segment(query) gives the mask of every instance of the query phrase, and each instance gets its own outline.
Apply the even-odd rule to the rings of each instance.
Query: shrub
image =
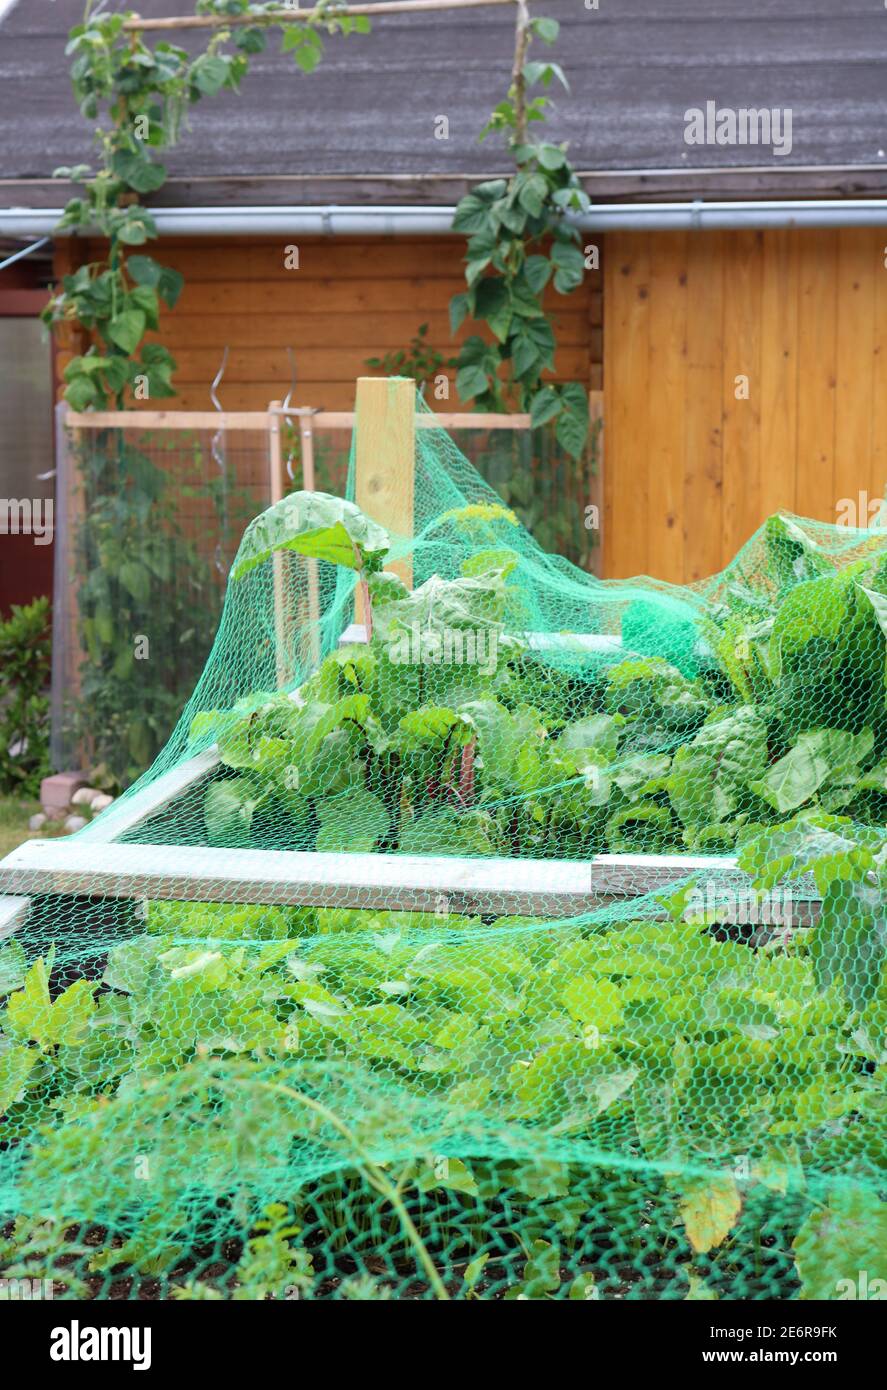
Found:
[[[46,691],[50,673],[50,653],[49,600],[41,596],[25,606],[13,605],[10,617],[0,622],[0,792],[16,792],[29,796],[38,794],[41,780],[48,773],[49,703]]]

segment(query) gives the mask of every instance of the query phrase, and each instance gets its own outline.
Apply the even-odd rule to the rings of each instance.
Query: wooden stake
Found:
[[[589,417],[591,441],[590,448],[593,443],[593,459],[596,464],[596,470],[591,477],[591,494],[589,500],[597,509],[598,529],[591,559],[591,572],[599,578],[603,578],[604,471],[604,420],[603,416],[604,394],[602,390],[590,390],[589,395]]]
[[[415,425],[416,382],[410,378],[360,377],[357,382],[355,419],[356,439],[355,456],[356,476],[355,499],[359,508],[390,532],[393,538],[412,538],[414,513]],[[385,565],[401,577],[407,587],[412,588],[412,563],[410,557],[404,557]],[[357,590],[355,621],[365,622],[361,593]]]
[[[288,669],[286,657],[287,647],[287,637],[286,598],[282,555],[276,551],[272,558],[273,574],[273,596],[276,663],[278,688],[282,689],[286,684]],[[284,494],[282,457],[280,434],[280,401],[273,401],[266,416],[269,442],[270,492],[272,506],[281,500]]]
[[[307,22],[315,18],[323,20],[333,19],[338,15],[364,15],[391,14],[471,8],[505,4],[514,4],[517,0],[377,0],[377,3],[343,5],[323,11],[315,8],[274,10],[259,14],[230,15],[210,14],[151,19],[141,19],[137,15],[123,24],[124,31],[145,32],[155,30],[175,30],[211,27],[222,28],[273,23]]]
[[[319,664],[321,655],[320,632],[320,623],[321,611],[318,564],[317,559],[308,559],[307,564],[308,596],[308,651],[310,663],[316,668]],[[301,446],[302,484],[304,491],[312,491],[316,489],[313,440],[313,425],[311,415],[302,414],[298,418]]]

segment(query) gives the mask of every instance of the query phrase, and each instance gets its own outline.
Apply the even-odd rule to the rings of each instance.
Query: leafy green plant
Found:
[[[742,848],[738,863],[753,875],[757,886],[765,892],[781,881],[797,881],[807,875],[812,876],[821,898],[818,920],[810,933],[810,955],[818,988],[824,992],[837,984],[851,1008],[861,1016],[878,990],[887,953],[887,924],[884,917],[884,904],[887,899],[887,839],[882,828],[854,825],[849,818],[808,811],[750,840]],[[866,1042],[873,1057],[878,1057],[883,1035],[876,1034]]]
[[[837,1297],[823,1206],[804,1176],[850,1165],[858,1195],[838,1184],[829,1210],[878,1210],[866,1178],[878,1171],[884,1072],[871,1059],[887,1005],[884,976],[863,1010],[849,1009],[836,982],[816,988],[815,947],[800,939],[758,952],[683,920],[679,906],[671,921],[540,923],[455,916],[159,903],[149,908],[146,933],[111,948],[102,981],[76,980],[52,996],[52,958],[29,963],[16,941],[0,950],[0,1099],[6,1138],[16,1144],[39,1117],[45,1126],[25,1160],[25,1189],[37,1203],[51,1190],[77,1215],[67,1254],[99,1209],[107,1242],[89,1257],[90,1275],[168,1276],[176,1297],[322,1296],[346,1212],[350,1229],[343,1252],[357,1259],[358,1282],[347,1297],[377,1297],[414,1268],[439,1297],[625,1297],[626,1257],[654,1261],[666,1289],[704,1284],[722,1297],[747,1296],[762,1229],[779,1211],[799,1266],[786,1256],[774,1277],[784,1298],[802,1281],[808,1296]],[[206,1200],[244,1232],[228,1268],[190,1276],[181,1239],[195,1185],[181,1180],[190,1163]],[[294,1200],[243,1206],[246,1194],[292,1173]],[[123,1243],[111,1241],[115,1211],[128,1222],[141,1192],[151,1200]],[[587,1160],[615,1150],[634,1156],[620,1178]],[[870,1269],[883,1260],[883,1242],[869,1223]],[[459,1286],[442,1278],[457,1250],[465,1270]],[[66,1248],[49,1240],[46,1274]],[[381,1282],[362,1289],[363,1260]],[[143,1171],[133,1171],[135,1117]],[[480,1202],[486,1216],[474,1227],[467,1218]],[[615,1270],[607,1262],[614,1245],[625,1253]]]
[[[841,727],[800,727],[792,675],[786,678],[794,590],[787,590],[775,611],[769,643],[780,644],[782,667],[768,653],[765,699],[749,702],[750,681],[737,680],[729,655],[734,613],[726,611],[704,628],[710,647],[700,655],[688,634],[696,631],[684,613],[651,596],[630,632],[634,655],[607,663],[593,680],[576,685],[546,666],[525,637],[519,554],[510,548],[517,520],[497,504],[444,511],[428,529],[428,539],[455,533],[469,549],[455,580],[433,574],[409,593],[397,576],[381,570],[388,538],[352,505],[326,496],[297,492],[252,524],[235,575],[247,575],[277,551],[290,549],[363,573],[369,644],[340,648],[301,687],[298,700],[257,691],[230,710],[198,713],[191,730],[195,743],[217,741],[222,763],[232,773],[210,784],[204,805],[210,842],[350,849],[582,858],[600,852],[728,851],[795,811],[843,812],[875,824],[887,805],[883,735],[885,636],[867,605],[862,677],[845,682]],[[671,641],[684,670],[658,654]],[[871,585],[882,583],[870,562],[863,573]]]
[[[37,796],[43,776],[48,775],[49,701],[46,693],[49,681],[51,651],[49,625],[49,600],[41,597],[24,606],[13,605],[9,617],[0,622],[0,791],[17,793],[23,796]]]
[[[135,15],[97,9],[87,0],[84,21],[71,30],[68,46],[74,95],[82,115],[96,124],[97,172],[87,165],[58,169],[56,175],[84,184],[84,195],[70,199],[57,229],[61,232],[87,232],[107,239],[107,255],[65,276],[42,316],[48,324],[76,324],[94,339],[90,346],[65,367],[65,397],[74,409],[123,407],[130,392],[138,399],[172,397],[173,357],[160,343],[144,343],[145,334],[158,329],[161,302],[172,309],[184,287],[181,275],[144,254],[131,252],[157,236],[156,224],[140,198],[158,192],[168,173],[154,153],[177,142],[189,106],[224,89],[237,90],[249,69],[251,58],[265,49],[271,27],[281,31],[281,51],[291,52],[298,67],[307,74],[315,69],[323,53],[323,33],[367,33],[370,26],[367,17],[344,15],[323,3],[302,16],[281,16],[281,7],[247,0],[198,0],[197,12],[220,17],[203,51],[195,55],[161,38],[152,47],[138,29],[125,26]]]
[[[586,211],[590,203],[567,157],[565,146],[531,139],[530,124],[544,120],[548,98],[542,93],[556,81],[568,87],[559,64],[528,59],[533,38],[550,45],[557,39],[558,22],[542,17],[530,19],[525,6],[518,6],[514,71],[508,95],[495,109],[483,134],[504,133],[518,170],[510,179],[497,179],[478,185],[459,202],[453,228],[467,234],[466,289],[450,302],[451,325],[454,334],[467,318],[487,324],[493,342],[474,334],[462,343],[457,362],[457,389],[463,400],[473,400],[479,409],[501,411],[508,406],[530,412],[534,427],[554,421],[558,442],[571,457],[578,458],[584,450],[589,430],[588,397],[582,383],[543,384],[543,374],[554,367],[555,335],[542,306],[542,294],[549,282],[561,294],[568,294],[584,280],[585,260],[579,232],[566,214]],[[544,90],[531,97],[534,87]]]
[[[186,533],[180,521],[181,498],[208,503],[224,543],[226,526],[236,529],[246,504],[228,471],[221,490],[213,483],[194,485],[169,472],[154,457],[157,440],[146,434],[135,444],[114,431],[102,431],[75,447],[78,486],[83,505],[73,537],[73,576],[76,580],[77,636],[82,656],[76,688],[67,693],[65,716],[67,736],[86,763],[98,765],[107,785],[127,785],[146,768],[163,744],[193,686],[212,643],[222,599],[222,578],[211,560]]]
[[[428,323],[420,326],[406,349],[391,350],[382,355],[366,359],[366,365],[386,376],[411,377],[422,388],[445,367],[456,366],[456,358],[447,358],[427,341]]]
[[[514,430],[491,430],[478,435],[476,440],[460,438],[460,446],[480,473],[542,547],[551,554],[558,554],[584,570],[590,570],[600,532],[590,523],[588,498],[593,495],[594,477],[599,467],[599,420],[593,424],[581,461],[571,456],[557,441],[554,422],[526,432]]]

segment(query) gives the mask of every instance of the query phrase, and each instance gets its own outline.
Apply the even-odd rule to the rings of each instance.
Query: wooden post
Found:
[[[321,614],[318,563],[316,559],[310,558],[307,562],[308,608],[308,635],[307,650],[310,664],[316,668],[320,662],[321,653],[320,632],[320,620]],[[305,491],[314,491],[316,487],[314,459],[312,415],[298,416],[301,451],[302,475],[302,486]]]
[[[603,390],[594,390],[589,391],[589,416],[590,438],[589,445],[596,468],[590,477],[591,491],[589,502],[596,508],[597,528],[594,547],[591,558],[591,572],[599,578],[603,578],[604,473],[604,420],[603,416],[604,396]]]
[[[416,387],[414,379],[361,377],[357,382],[355,419],[356,441],[355,455],[356,481],[355,499],[358,506],[396,538],[412,540],[413,534],[414,510],[415,432]],[[412,561],[409,555],[390,562],[386,567],[397,573],[408,587],[412,587]],[[364,622],[362,595],[357,589],[355,621]]]
[[[282,556],[277,552],[272,556],[274,623],[277,679],[278,688],[284,688],[287,679],[286,640],[287,636],[286,603]],[[272,401],[269,407],[267,418],[269,445],[270,493],[272,506],[280,501],[284,495],[283,482],[283,469],[280,434],[280,401]]]

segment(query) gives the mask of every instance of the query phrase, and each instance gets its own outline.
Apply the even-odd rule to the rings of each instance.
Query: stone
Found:
[[[87,824],[86,818],[79,815],[69,815],[64,823],[64,828],[66,832],[72,833],[81,829]]]
[[[114,799],[111,795],[99,792],[94,797],[90,803],[92,812],[97,814],[105,809],[113,803]]]
[[[40,812],[30,817],[28,824],[29,831],[40,831],[46,823],[48,818],[45,813]]]
[[[75,806],[80,805],[89,805],[96,796],[100,795],[98,789],[87,786],[80,788],[73,793],[70,800],[70,804]]]
[[[69,806],[76,791],[88,784],[88,778],[82,772],[64,772],[54,774],[41,780],[40,801],[47,813],[50,808],[59,808],[63,809]]]

